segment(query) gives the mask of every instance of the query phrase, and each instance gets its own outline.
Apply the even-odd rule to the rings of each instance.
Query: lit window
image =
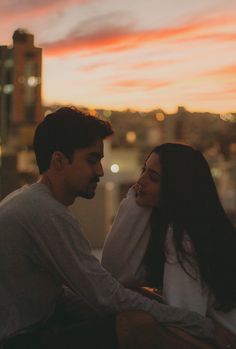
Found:
[[[15,87],[11,84],[6,84],[8,85],[3,86],[3,92],[6,94],[11,94],[13,92],[14,88]]]
[[[12,68],[14,64],[13,60],[11,59],[7,59],[5,62],[5,67],[8,68]]]

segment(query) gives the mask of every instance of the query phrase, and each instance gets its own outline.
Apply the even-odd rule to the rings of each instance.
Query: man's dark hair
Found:
[[[50,166],[52,154],[56,151],[61,151],[71,162],[75,149],[84,148],[94,145],[99,139],[104,139],[113,134],[113,131],[111,125],[108,121],[103,120],[80,111],[73,107],[63,107],[46,116],[42,122],[37,126],[34,137],[34,148],[36,159],[40,174],[46,171]]]

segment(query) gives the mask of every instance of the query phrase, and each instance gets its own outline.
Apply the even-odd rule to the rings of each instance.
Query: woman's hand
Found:
[[[135,183],[133,186],[133,188],[136,194],[136,196],[140,194],[138,193],[140,193],[142,189],[142,185],[138,184],[140,183]]]

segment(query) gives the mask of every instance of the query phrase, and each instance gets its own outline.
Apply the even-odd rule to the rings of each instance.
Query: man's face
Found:
[[[71,162],[68,162],[64,170],[64,188],[68,196],[74,197],[75,198],[79,196],[86,198],[93,198],[95,194],[96,189],[99,178],[104,175],[103,168],[101,162],[102,157],[103,158],[103,140],[98,140],[95,144],[86,148],[80,149],[75,150],[73,157]]]

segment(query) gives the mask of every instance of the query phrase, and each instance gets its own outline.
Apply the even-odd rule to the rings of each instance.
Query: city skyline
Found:
[[[21,2],[10,0],[2,0],[0,6],[1,35],[0,45],[12,45],[12,33],[18,28],[24,28],[35,36],[35,45],[43,48],[43,104],[59,103],[80,105],[95,108],[114,109],[121,110],[127,108],[145,110],[161,108],[167,112],[174,112],[179,104],[190,110],[218,112],[236,112],[236,2],[232,0],[207,0],[200,4],[192,0],[168,0],[164,2],[157,0],[129,0],[117,2],[110,0],[85,0],[51,1],[41,0],[34,3],[26,0]]]

